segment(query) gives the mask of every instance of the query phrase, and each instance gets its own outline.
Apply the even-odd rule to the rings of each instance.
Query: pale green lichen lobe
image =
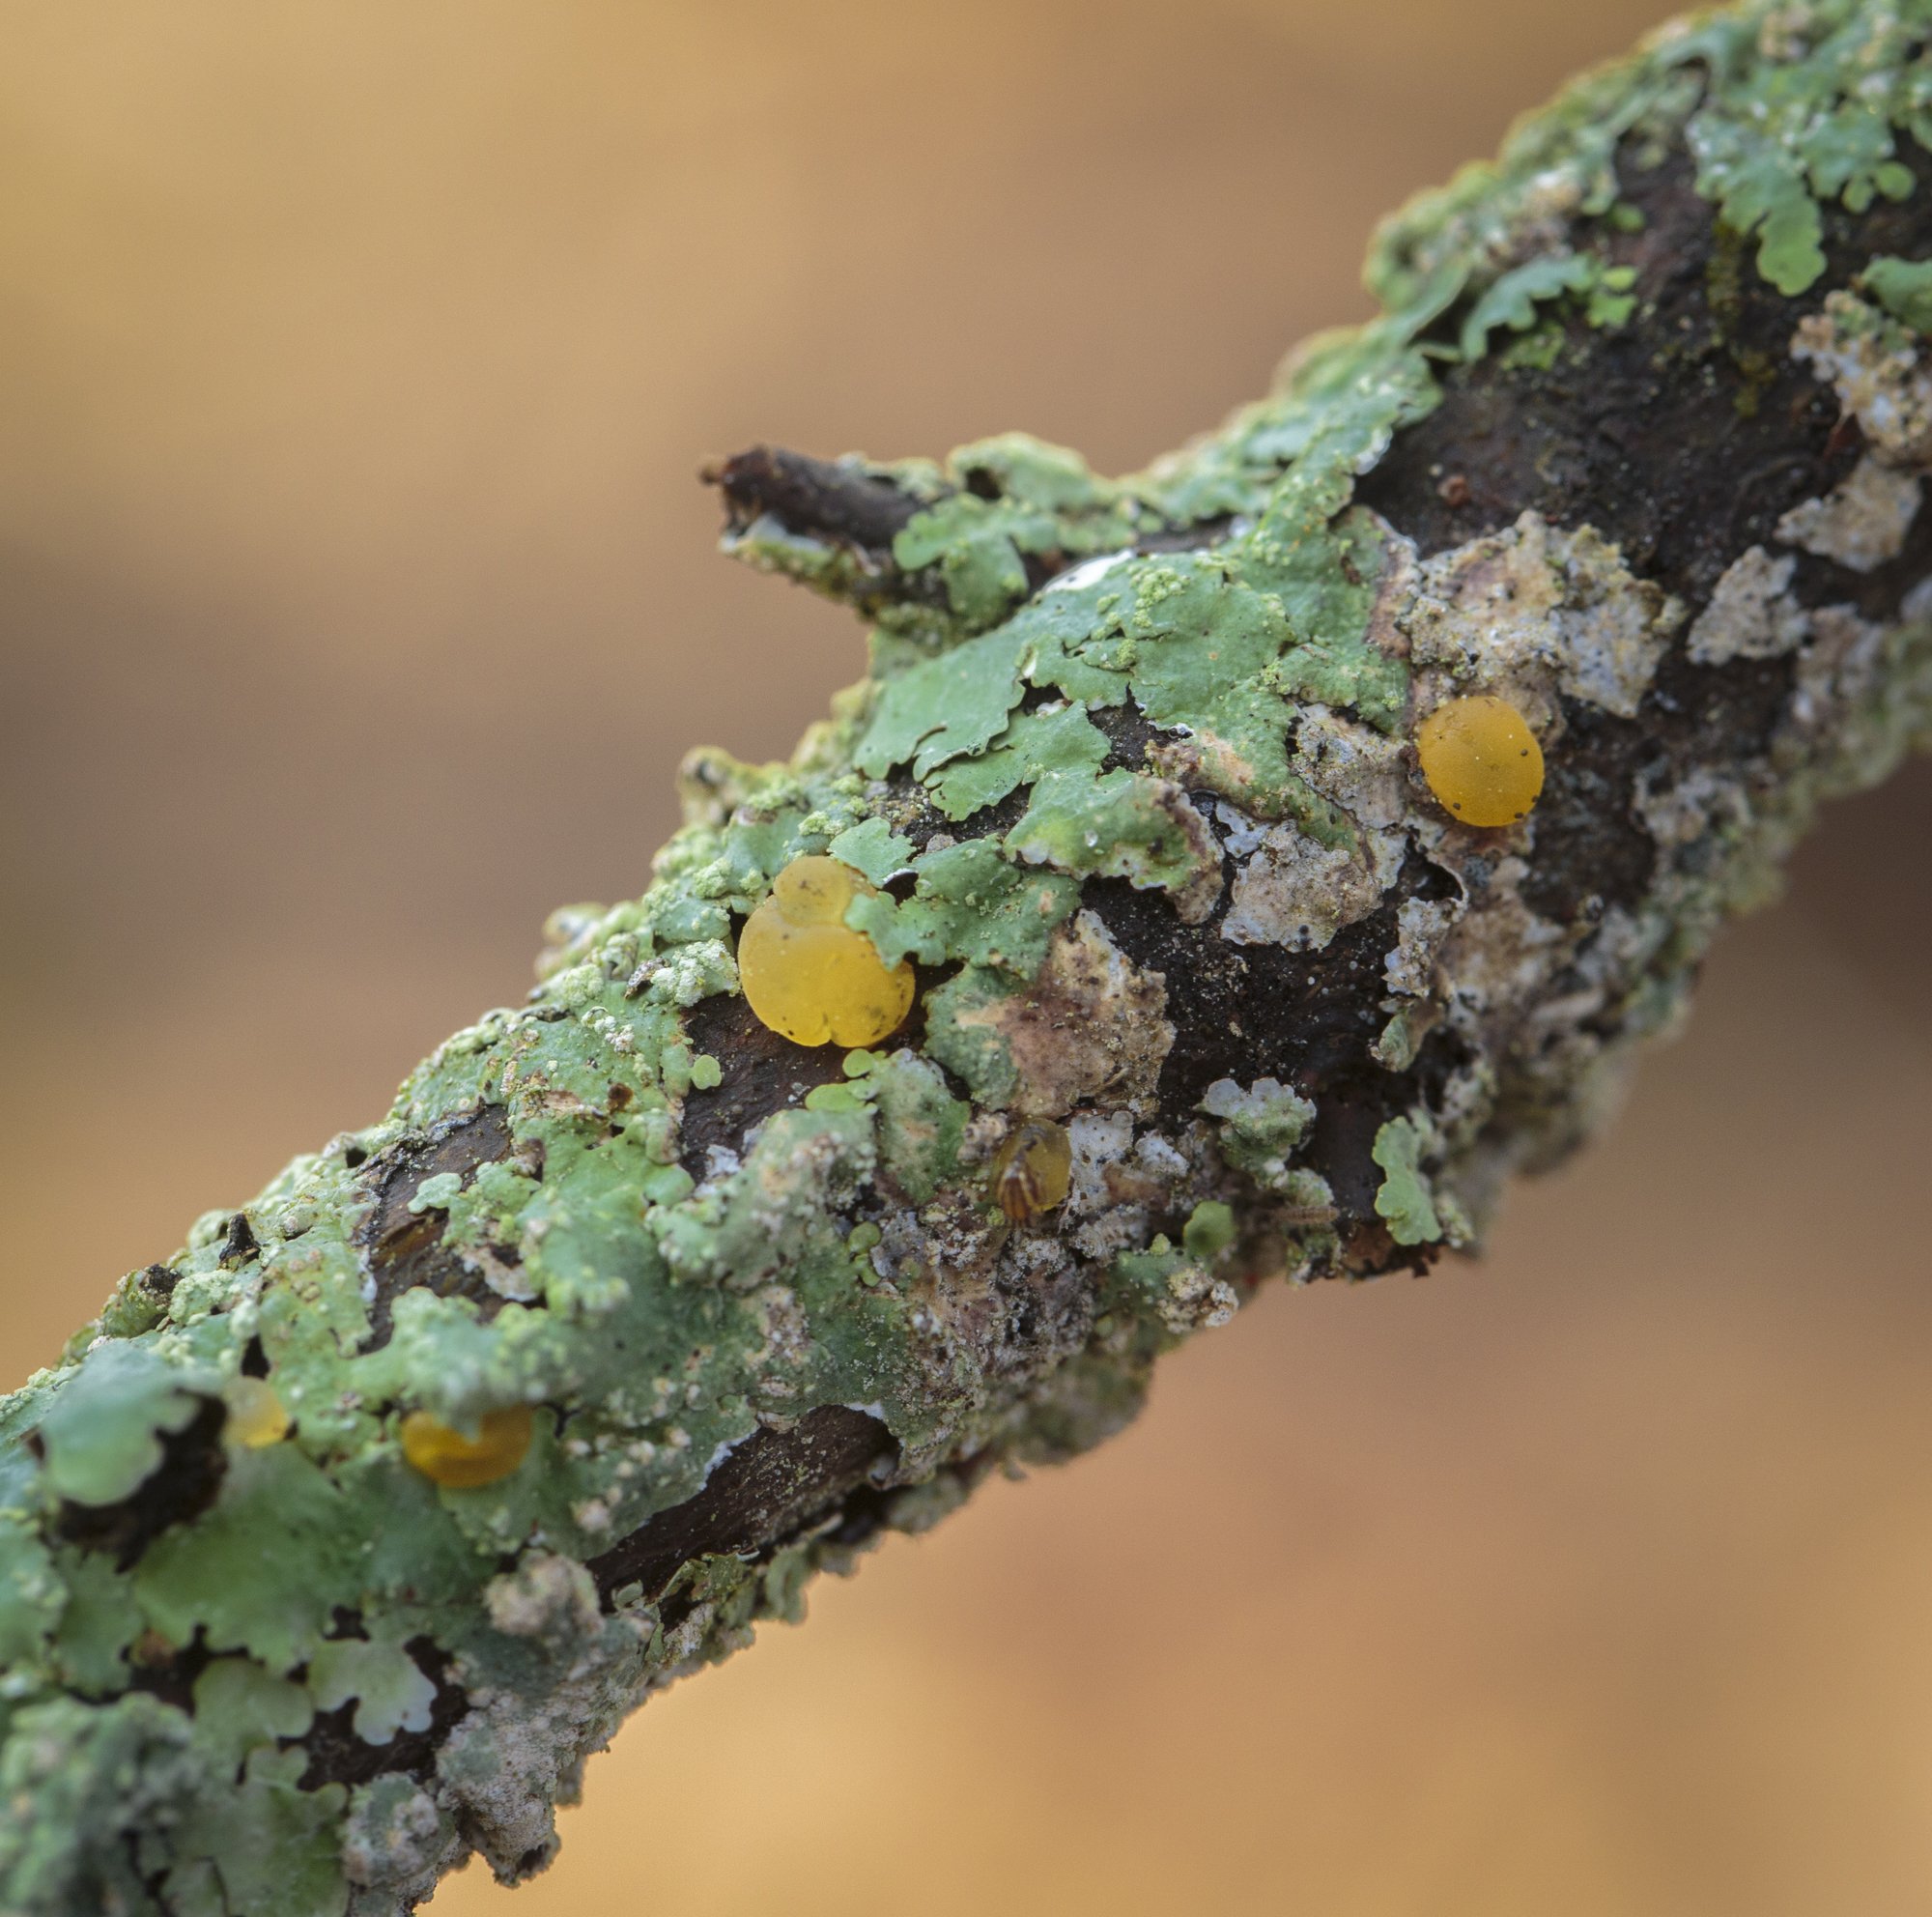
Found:
[[[1376,1199],[1376,1210],[1388,1223],[1390,1234],[1398,1245],[1412,1245],[1433,1242],[1442,1236],[1442,1228],[1428,1182],[1420,1166],[1425,1133],[1411,1119],[1406,1117],[1389,1120],[1379,1129],[1371,1154],[1385,1175]]]

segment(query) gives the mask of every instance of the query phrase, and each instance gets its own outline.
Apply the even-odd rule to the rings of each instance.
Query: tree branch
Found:
[[[1764,897],[1821,799],[1882,778],[1932,727],[1932,529],[1919,506],[1932,443],[1931,6],[1751,7],[1664,34],[1518,129],[1504,154],[1386,225],[1370,263],[1381,318],[1302,348],[1271,395],[1146,472],[1114,482],[1021,435],[895,466],[755,448],[720,466],[728,550],[855,605],[874,626],[872,672],[781,766],[696,754],[682,774],[688,819],[638,901],[558,913],[531,999],[454,1036],[411,1075],[388,1117],[298,1160],[246,1208],[205,1216],[171,1261],[128,1275],[57,1365],[0,1404],[0,1905],[11,1911],[373,1917],[409,1908],[474,1848],[508,1881],[542,1868],[584,1760],[652,1690],[731,1650],[880,1531],[932,1523],[1001,1461],[1069,1457],[1129,1420],[1161,1352],[1232,1315],[1267,1275],[1371,1277],[1473,1245],[1506,1177],[1552,1162],[1600,1124],[1639,1044],[1678,1019],[1718,923]],[[868,1048],[797,1045],[752,1013],[735,967],[740,931],[794,859],[827,855],[864,878],[837,934],[915,977],[910,1016]],[[1548,777],[1528,815],[1501,827],[1461,824],[1418,759],[1421,723],[1471,695],[1503,701],[1536,738]]]

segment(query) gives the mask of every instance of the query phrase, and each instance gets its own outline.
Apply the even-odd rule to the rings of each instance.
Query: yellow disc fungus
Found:
[[[229,1382],[224,1390],[227,1408],[225,1434],[230,1441],[250,1448],[262,1448],[279,1442],[290,1430],[293,1418],[274,1388],[263,1379],[243,1375]]]
[[[1047,1120],[1030,1120],[1017,1127],[1003,1144],[993,1161],[991,1191],[1004,1216],[1012,1223],[1025,1224],[1065,1202],[1070,1189],[1071,1149],[1068,1133],[1062,1126]]]
[[[1506,701],[1489,694],[1453,699],[1436,707],[1421,722],[1415,739],[1424,777],[1436,799],[1463,823],[1485,827],[1507,825],[1523,818],[1535,804],[1545,780],[1541,748],[1520,710]]]
[[[916,981],[909,961],[888,967],[867,935],[843,924],[845,910],[855,899],[875,895],[876,889],[851,868],[828,856],[807,856],[795,860],[777,875],[771,894],[751,913],[738,941],[738,964],[743,990],[753,1014],[767,1027],[800,1045],[867,1046],[887,1037],[901,1024],[912,1005]]]
[[[413,1468],[440,1485],[463,1489],[491,1483],[513,1473],[523,1462],[532,1439],[532,1416],[528,1405],[519,1405],[483,1414],[477,1435],[471,1439],[421,1410],[406,1415],[399,1431],[405,1457]]]

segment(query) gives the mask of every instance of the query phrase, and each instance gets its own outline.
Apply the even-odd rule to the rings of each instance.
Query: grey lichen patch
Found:
[[[534,1553],[526,1557],[514,1571],[494,1578],[484,1590],[484,1603],[493,1628],[508,1636],[535,1640],[561,1650],[601,1628],[598,1595],[593,1582],[581,1564],[553,1554]]]
[[[1389,832],[1403,823],[1408,811],[1405,743],[1321,704],[1310,702],[1301,709],[1295,730],[1295,749],[1291,763],[1293,772],[1332,808],[1326,819],[1339,818],[1346,829],[1365,839]]]
[[[1797,562],[1791,556],[1773,557],[1763,546],[1749,547],[1719,579],[1705,609],[1691,625],[1688,640],[1688,656],[1698,665],[1719,665],[1734,659],[1768,659],[1789,653],[1802,644],[1809,631],[1809,616],[1789,590]]]
[[[1509,855],[1498,862],[1451,927],[1442,948],[1441,971],[1455,982],[1447,997],[1447,1021],[1489,1053],[1497,1049],[1496,1039],[1545,995],[1553,969],[1571,948],[1575,933],[1538,915],[1523,901],[1520,889],[1529,870],[1523,859]]]
[[[367,1894],[352,1903],[352,1912],[418,1902],[432,1890],[443,1865],[464,1851],[463,1842],[433,1795],[405,1775],[387,1772],[355,1791],[343,1831],[343,1871],[355,1892]]]
[[[1797,326],[1790,352],[1833,387],[1845,412],[1857,419],[1874,458],[1890,467],[1922,472],[1932,461],[1932,369],[1925,364],[1919,336],[1847,291],[1830,293],[1821,312],[1806,315]]]
[[[1401,868],[1401,843],[1393,834],[1378,833],[1351,847],[1330,847],[1307,836],[1298,826],[1288,824],[1269,828],[1236,873],[1219,935],[1236,945],[1275,945],[1291,951],[1321,951],[1338,931],[1373,911]]]
[[[1071,1243],[1082,1256],[1104,1262],[1120,1253],[1149,1244],[1151,1218],[1173,1209],[1177,1191],[1194,1175],[1193,1161],[1157,1130],[1138,1130],[1131,1111],[1076,1111],[1067,1126],[1072,1152],[1071,1186],[1065,1211]]]
[[[1732,837],[1749,826],[1751,815],[1750,795],[1742,781],[1702,767],[1667,786],[1648,779],[1641,780],[1633,806],[1657,844],[1671,850],[1686,847],[1714,835]]]
[[[1405,830],[1409,805],[1404,750],[1398,741],[1323,706],[1312,704],[1302,709],[1291,766],[1293,777],[1322,804],[1308,824],[1293,822],[1264,828],[1228,806],[1219,808],[1229,846],[1238,863],[1220,936],[1237,945],[1270,944],[1296,951],[1324,949],[1340,930],[1375,910],[1401,870],[1408,840]]]
[[[1618,548],[1587,526],[1573,532],[1552,528],[1531,509],[1506,529],[1438,555],[1420,565],[1415,600],[1395,616],[1406,636],[1428,704],[1453,693],[1485,692],[1507,698],[1540,730],[1551,722],[1559,693],[1625,718],[1634,716],[1685,613],[1679,603],[1655,585],[1631,574]]]
[[[1384,958],[1384,976],[1390,993],[1424,998],[1435,990],[1438,958],[1449,931],[1463,913],[1461,901],[1405,900],[1397,913],[1398,944]]]
[[[1786,512],[1777,524],[1776,536],[1783,541],[1864,574],[1898,556],[1921,503],[1922,488],[1918,474],[1883,465],[1868,454],[1834,491],[1821,500],[1807,501]]]
[[[1839,768],[1826,789],[1852,789],[1894,764],[1903,743],[1897,730],[1901,700],[1896,691],[1887,696],[1906,649],[1897,631],[1865,618],[1850,607],[1827,606],[1812,613],[1810,642],[1799,656],[1791,711],[1793,730],[1815,735],[1844,733]]]
[[[600,1618],[595,1632],[573,1640],[563,1657],[525,1657],[520,1667],[482,1647],[459,1668],[467,1680],[472,1707],[450,1736],[438,1761],[438,1796],[461,1821],[469,1838],[503,1881],[514,1882],[541,1869],[555,1851],[554,1805],[575,1796],[584,1757],[602,1745],[651,1685],[651,1619],[619,1616]],[[682,1663],[695,1655],[717,1613],[700,1604],[687,1623],[696,1622]]]

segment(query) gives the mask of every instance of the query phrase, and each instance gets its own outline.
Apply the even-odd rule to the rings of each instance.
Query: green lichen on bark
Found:
[[[558,913],[531,997],[457,1034],[407,1078],[388,1116],[298,1159],[248,1205],[205,1215],[173,1259],[124,1277],[96,1322],[0,1409],[0,1909],[373,1917],[408,1907],[473,1848],[508,1880],[541,1868],[586,1758],[652,1690],[735,1648],[882,1528],[930,1524],[998,1462],[1069,1456],[1129,1419],[1164,1349],[1232,1315],[1267,1274],[1370,1276],[1475,1240],[1504,1177],[1556,1158],[1601,1120],[1636,1045],[1677,1018],[1718,921],[1762,897],[1819,799],[1883,776],[1928,730],[1932,558],[1915,529],[1932,436],[1924,306],[1932,6],[1754,5],[1663,33],[1514,131],[1503,153],[1389,222],[1369,263],[1382,316],[1302,349],[1268,397],[1147,472],[1113,481],[1019,434],[936,463],[748,455],[724,470],[733,551],[856,605],[872,624],[871,674],[779,766],[696,754],[683,774],[687,819],[638,900]],[[1690,561],[1619,543],[1630,500],[1547,485],[1574,455],[1537,409],[1616,354],[1721,395],[1724,430],[1773,432],[1758,398],[1779,380],[1795,395],[1787,488]],[[828,853],[872,881],[845,919],[922,987],[909,1024],[868,1050],[810,1055],[758,1031],[737,991],[736,930],[792,859]],[[1407,741],[1431,707],[1473,690],[1508,697],[1540,736],[1552,786],[1519,826],[1463,828],[1433,802]],[[516,1407],[534,1414],[528,1453],[495,1483],[437,1486],[404,1457],[401,1421],[421,1411],[463,1432]],[[1072,1191],[1037,1219],[1003,1216],[988,1187],[1001,1144],[1034,1120],[1065,1128]],[[1655,319],[1684,287],[1657,221],[1690,219],[1711,261],[1748,245],[1753,283],[1701,308],[1709,336]],[[1537,479],[1489,505],[1420,447],[1501,444],[1519,426]],[[258,1386],[287,1414],[287,1431],[241,1416]]]

